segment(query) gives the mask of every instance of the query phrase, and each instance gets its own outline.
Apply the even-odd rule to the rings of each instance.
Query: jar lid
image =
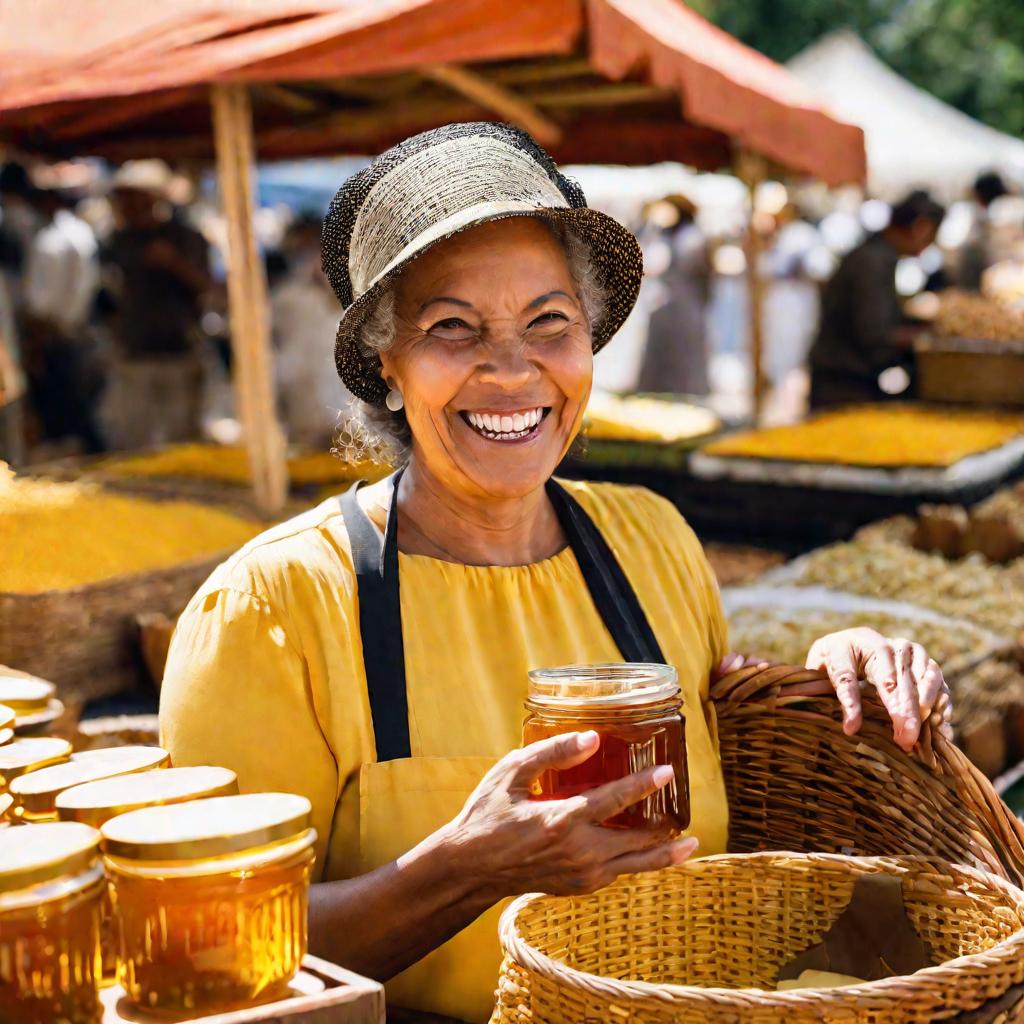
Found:
[[[0,732],[9,731],[13,734],[13,726],[17,717],[16,710],[7,705],[0,703]]]
[[[101,749],[72,754],[69,761],[24,774],[9,784],[9,790],[26,816],[52,814],[55,810],[56,797],[64,790],[82,783],[159,768],[170,761],[167,751],[155,746],[130,745]]]
[[[71,743],[63,739],[52,737],[30,738],[17,739],[0,747],[0,782],[7,785],[14,779],[27,772],[68,761],[72,751]]]
[[[104,852],[109,854],[135,860],[191,860],[228,854],[292,838],[309,828],[312,807],[309,800],[298,795],[279,793],[263,793],[209,798],[168,806],[146,807],[111,819],[102,826]]]
[[[63,820],[79,821],[98,828],[113,817],[146,807],[180,803],[195,799],[238,794],[236,773],[224,767],[198,766],[169,768],[158,771],[119,776],[74,786],[61,792],[56,799],[57,814]]]
[[[13,802],[13,799],[9,794],[5,793],[0,795],[0,825],[4,825],[8,824],[7,819],[7,814]]]
[[[45,710],[49,701],[55,694],[55,685],[37,677],[25,675],[13,675],[0,671],[0,703],[12,708],[19,714]]]
[[[529,700],[532,704],[556,709],[629,707],[657,703],[676,697],[680,692],[676,669],[672,666],[653,663],[614,663],[610,664],[572,665],[529,671]]]
[[[87,868],[96,861],[100,835],[98,831],[81,823],[53,822],[0,830],[0,893],[9,892],[45,882]]]

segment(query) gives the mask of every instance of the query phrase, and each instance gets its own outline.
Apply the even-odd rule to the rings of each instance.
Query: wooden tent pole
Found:
[[[759,155],[742,149],[737,155],[734,171],[747,187],[749,195],[750,211],[744,246],[746,257],[748,292],[748,315],[750,346],[750,360],[752,379],[752,419],[756,425],[760,420],[765,394],[765,378],[763,370],[763,319],[765,290],[763,278],[759,270],[763,248],[761,236],[755,225],[755,201],[757,186],[766,178],[765,162]]]
[[[251,103],[246,87],[238,85],[213,85],[211,93],[218,180],[222,208],[227,227],[228,253],[228,284],[234,389],[252,476],[255,499],[261,511],[278,512],[286,502],[287,482],[284,436],[276,416],[267,285],[263,264],[258,252],[253,226],[253,191],[252,170],[255,160]]]

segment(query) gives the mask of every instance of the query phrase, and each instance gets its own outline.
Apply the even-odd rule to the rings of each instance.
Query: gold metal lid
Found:
[[[0,747],[0,783],[9,786],[12,780],[25,773],[69,760],[72,750],[71,743],[63,739],[51,737],[30,737],[15,740]]]
[[[69,761],[24,774],[9,784],[9,791],[26,816],[54,814],[56,797],[64,790],[79,784],[158,768],[169,763],[169,753],[157,746],[128,745],[72,754]]]
[[[56,796],[56,809],[60,819],[82,822],[98,828],[113,817],[146,807],[181,803],[197,799],[238,794],[237,776],[232,770],[223,767],[199,766],[168,768],[158,771],[119,776],[82,784],[65,790]]]
[[[50,699],[55,696],[55,686],[51,683],[34,676],[9,674],[0,670],[0,702],[13,709],[20,714],[45,710]]]
[[[0,703],[0,731],[8,730],[12,730],[14,724],[17,717],[17,713],[14,709],[7,705]]]
[[[51,822],[0,830],[0,894],[35,885],[86,869],[96,861],[100,833],[84,824],[64,822]]]
[[[13,799],[9,794],[5,793],[0,795],[0,824],[7,824],[7,814],[13,802]]]
[[[209,798],[168,806],[147,807],[111,819],[102,826],[103,848],[106,853],[128,859],[158,861],[190,860],[220,856],[274,843],[298,836],[309,827],[312,807],[309,800],[298,795],[279,793],[263,793]]]
[[[15,734],[13,729],[8,728],[0,729],[0,746],[3,746],[11,742],[14,738]]]
[[[27,734],[33,734],[49,725],[64,714],[65,708],[63,702],[56,698],[51,698],[42,710],[33,710],[19,711],[13,727],[18,735]]]

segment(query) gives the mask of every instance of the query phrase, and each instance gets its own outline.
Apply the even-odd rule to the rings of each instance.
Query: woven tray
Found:
[[[115,986],[104,991],[101,996],[105,1011],[101,1024],[179,1024],[199,1020],[206,1024],[385,1024],[385,1003],[383,986],[316,957],[308,956],[303,961],[303,968],[293,984],[294,994],[286,999],[242,1010],[200,1017],[174,1018],[148,1015],[128,1004],[120,987]]]
[[[134,616],[143,611],[177,615],[213,569],[232,553],[227,551],[167,568],[120,577],[77,588],[30,594],[0,592],[0,662],[53,681],[65,703],[81,702],[131,689],[145,679]]]
[[[1018,407],[1024,405],[1024,341],[1000,342],[972,339],[930,336],[915,345],[918,397],[923,400],[973,405]]]

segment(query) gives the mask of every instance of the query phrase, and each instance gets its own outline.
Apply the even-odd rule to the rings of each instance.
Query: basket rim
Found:
[[[990,965],[993,959],[1020,962],[1024,956],[1024,925],[988,949],[952,959],[908,974],[829,989],[802,989],[782,992],[756,988],[725,988],[650,982],[609,978],[573,968],[534,948],[519,934],[518,915],[531,904],[550,899],[578,899],[587,897],[561,897],[529,892],[516,898],[504,909],[498,925],[503,954],[542,978],[608,995],[670,1001],[674,998],[694,998],[723,1006],[749,1006],[751,998],[780,1007],[808,1002],[833,1006],[848,1002],[855,1005],[866,996],[886,997],[906,987],[910,978],[924,983],[955,984],[961,970]],[[848,864],[855,863],[879,868],[921,865],[959,875],[1003,891],[1024,911],[1024,890],[990,872],[935,857],[912,855],[880,856],[854,856],[838,854],[766,851],[757,853],[708,855],[666,870],[680,873],[700,870],[703,865],[728,861],[745,863],[798,861]]]

